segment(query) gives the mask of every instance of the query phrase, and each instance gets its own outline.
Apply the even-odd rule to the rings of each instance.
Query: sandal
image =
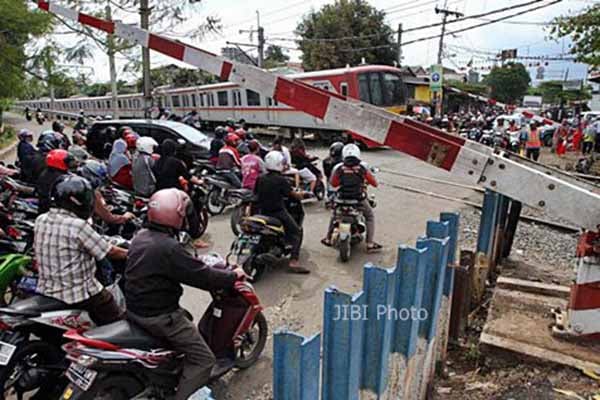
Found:
[[[373,243],[369,245],[367,245],[367,253],[375,253],[381,251],[383,248],[383,246],[377,243]]]
[[[328,247],[332,247],[332,243],[330,239],[324,238],[322,239],[321,240],[321,244],[323,244],[323,245]]]

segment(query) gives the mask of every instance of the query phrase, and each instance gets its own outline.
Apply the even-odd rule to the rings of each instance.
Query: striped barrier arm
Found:
[[[480,144],[450,135],[370,105],[356,101],[346,101],[345,97],[267,72],[253,66],[237,63],[196,47],[154,34],[146,30],[118,21],[108,21],[61,6],[53,2],[37,1],[39,8],[63,17],[117,36],[194,66],[219,77],[260,93],[340,128],[356,132],[368,139],[393,148],[448,171],[467,182],[495,190],[534,207],[538,207],[581,226],[593,229],[600,224],[600,195],[575,184],[547,174],[541,167],[524,165],[483,148]]]
[[[320,372],[320,333],[308,338],[283,330],[274,333],[273,394],[275,400],[314,400],[319,398]]]

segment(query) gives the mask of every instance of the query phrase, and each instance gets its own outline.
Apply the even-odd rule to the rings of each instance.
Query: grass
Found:
[[[15,129],[9,126],[5,126],[4,130],[0,135],[0,149],[3,149],[13,144],[16,139],[16,134]]]

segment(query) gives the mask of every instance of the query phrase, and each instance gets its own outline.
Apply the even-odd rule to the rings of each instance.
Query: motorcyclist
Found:
[[[104,197],[101,192],[101,188],[110,182],[107,169],[105,165],[95,160],[87,160],[83,165],[78,168],[77,173],[89,181],[94,192],[94,214],[99,218],[108,224],[113,225],[121,225],[136,217],[134,214],[130,212],[120,215],[112,213],[108,206]]]
[[[68,149],[71,144],[71,142],[64,132],[65,128],[64,124],[58,121],[54,121],[52,124],[52,130],[59,138],[61,142],[61,148],[66,149]]]
[[[111,245],[98,234],[86,220],[91,216],[94,206],[93,190],[87,179],[74,175],[66,175],[57,179],[52,189],[52,206],[49,212],[38,216],[35,223],[35,251],[39,272],[37,292],[43,295],[55,298],[73,306],[73,308],[86,310],[94,322],[99,325],[111,323],[121,318],[123,314],[112,295],[96,278],[96,261],[102,261],[107,258],[124,260],[127,256],[127,250]]]
[[[197,125],[199,121],[199,116],[197,110],[193,110],[187,114],[183,117],[182,123],[186,124],[193,127],[197,126]]]
[[[310,191],[313,193],[317,183],[317,180],[321,178],[321,174],[317,167],[312,164],[318,158],[310,156],[306,153],[306,148],[302,139],[296,139],[292,142],[291,149],[291,157],[293,165],[295,166],[303,182],[308,182],[310,185]]]
[[[156,179],[153,170],[155,164],[155,160],[153,156],[159,144],[151,137],[141,137],[136,144],[137,152],[133,162],[132,169],[133,187],[136,194],[145,197],[150,197],[154,192],[156,188]]]
[[[375,220],[373,211],[366,196],[366,185],[377,187],[378,182],[367,166],[361,162],[361,153],[359,147],[353,144],[349,144],[344,146],[342,151],[343,163],[337,165],[332,174],[330,181],[333,187],[338,188],[337,195],[339,199],[346,200],[357,200],[361,201],[360,210],[365,216],[367,227],[367,252],[371,253],[382,250],[382,246],[374,241],[375,227]],[[331,236],[333,232],[334,220],[332,215],[327,235],[321,242],[327,246],[331,246]]]
[[[205,290],[226,289],[233,287],[235,281],[247,277],[239,267],[232,271],[211,268],[189,254],[177,239],[178,232],[185,228],[187,211],[192,205],[189,196],[176,188],[157,191],[150,199],[147,226],[136,235],[131,244],[126,268],[124,293],[126,298],[128,319],[137,324],[153,335],[164,340],[170,348],[184,354],[184,364],[175,399],[180,400],[186,399],[199,388],[207,383],[216,360],[214,355],[199,332],[195,324],[186,317],[186,312],[179,306],[179,300],[183,292],[182,284]]]
[[[114,143],[109,159],[108,166],[108,170],[112,181],[129,190],[133,189],[131,157],[127,150],[127,143],[122,139],[117,139]]]
[[[232,118],[228,118],[226,121],[226,129],[228,133],[234,133],[236,129],[236,127],[235,120]]]
[[[87,123],[85,122],[85,118],[83,114],[81,114],[77,117],[77,121],[73,128],[76,131],[86,130],[88,127]]]
[[[343,143],[338,141],[331,144],[329,148],[329,156],[323,160],[323,170],[328,182],[329,182],[332,172],[335,166],[343,161],[342,152],[344,145]]]
[[[236,172],[241,168],[241,163],[239,153],[236,147],[239,145],[240,139],[235,133],[229,133],[225,138],[225,146],[220,149],[216,166],[217,170],[221,170],[220,175],[224,177],[234,188],[241,188],[242,184]]]
[[[249,153],[241,158],[242,184],[242,188],[254,191],[258,177],[266,172],[264,161],[259,157],[260,145],[256,140],[251,140],[248,145]]]
[[[284,227],[287,242],[292,246],[291,257],[288,270],[294,273],[307,274],[311,271],[299,265],[299,255],[302,242],[302,229],[296,222],[287,210],[285,204],[285,199],[289,197],[293,197],[299,200],[306,198],[308,194],[305,192],[294,192],[290,183],[282,174],[286,167],[285,156],[279,151],[271,151],[265,157],[265,166],[267,170],[266,174],[258,178],[255,189],[255,192],[258,198],[257,204],[262,214],[276,218],[281,221]]]
[[[215,130],[215,137],[211,140],[210,147],[210,159],[213,164],[216,165],[218,160],[220,150],[225,144],[224,140],[227,133],[227,129],[219,125]]]
[[[54,149],[47,153],[46,160],[46,167],[42,173],[38,177],[36,184],[39,202],[38,205],[38,213],[41,214],[48,212],[51,205],[51,194],[52,188],[56,180],[63,175],[68,174],[69,170],[76,168],[76,161],[65,149]]]
[[[18,160],[21,171],[21,179],[26,182],[34,182],[33,167],[37,151],[32,144],[33,138],[33,133],[26,129],[21,129],[18,135],[19,143],[18,142],[17,152]]]

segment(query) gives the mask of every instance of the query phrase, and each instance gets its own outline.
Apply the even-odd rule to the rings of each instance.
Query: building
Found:
[[[221,49],[221,55],[231,60],[246,64],[258,65],[258,59],[255,57],[249,55],[237,47],[225,47]]]

